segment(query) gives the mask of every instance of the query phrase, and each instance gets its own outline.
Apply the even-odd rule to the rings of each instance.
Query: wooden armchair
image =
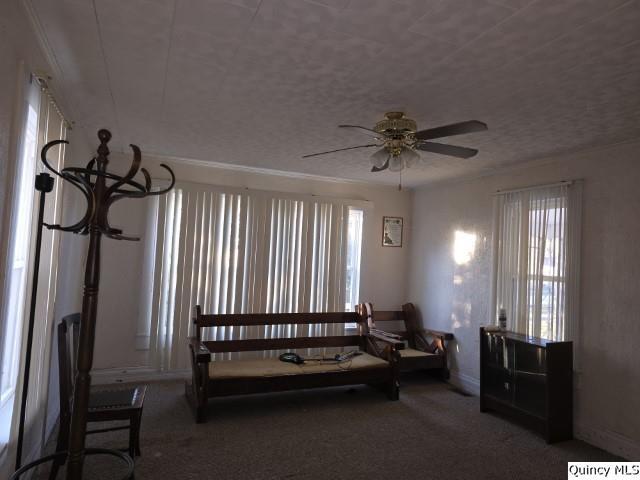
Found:
[[[376,334],[375,338],[382,349],[385,342],[385,337],[391,341],[401,340],[407,342],[408,348],[398,349],[400,357],[399,367],[401,371],[418,370],[438,370],[442,379],[449,379],[449,373],[447,355],[447,341],[454,339],[453,333],[444,332],[423,328],[414,304],[410,303],[403,305],[401,311],[378,311],[374,313],[372,303],[362,303],[357,306],[357,310],[360,315],[366,318],[366,322],[361,322],[360,325],[366,325],[368,332]],[[378,327],[376,322],[404,322],[404,330],[385,330]]]
[[[126,421],[125,424],[91,430],[87,430],[86,435],[119,430],[129,430],[129,445],[127,450],[132,459],[137,455],[141,455],[139,441],[139,434],[143,405],[146,389],[145,385],[131,387],[127,388],[119,385],[114,387],[104,386],[97,388],[92,387],[89,403],[88,422]],[[63,451],[68,449],[69,433],[73,396],[73,388],[76,370],[76,361],[81,314],[75,313],[64,317],[58,327],[58,348],[60,403],[60,422],[57,441],[56,451]],[[54,460],[50,473],[49,480],[55,480],[60,466],[64,464],[65,458]]]

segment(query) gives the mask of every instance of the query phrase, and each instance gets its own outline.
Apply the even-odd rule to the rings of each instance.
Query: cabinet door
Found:
[[[495,335],[487,334],[484,339],[485,343],[485,357],[482,362],[484,371],[483,386],[485,394],[493,397],[504,402],[511,403],[513,396],[513,384],[512,373],[514,362],[514,346],[512,342],[499,335]]]
[[[516,406],[526,411],[539,417],[545,417],[547,413],[546,399],[547,379],[546,373],[547,369],[546,349],[535,345],[517,342],[515,345],[514,356],[514,372],[513,376],[514,384],[514,402]]]

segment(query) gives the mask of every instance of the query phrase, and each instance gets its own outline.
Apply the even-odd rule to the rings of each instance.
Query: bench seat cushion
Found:
[[[404,348],[406,349],[399,350],[399,355],[400,353],[401,358],[410,358],[423,357],[436,356],[436,354],[429,353],[414,349],[408,348]]]
[[[230,360],[212,361],[209,365],[209,379],[248,378],[254,378],[332,372],[344,370],[354,370],[372,368],[386,368],[389,364],[384,360],[366,353],[362,353],[351,360],[340,363],[322,362],[310,362],[300,365],[281,361],[277,358],[272,358],[253,360]]]

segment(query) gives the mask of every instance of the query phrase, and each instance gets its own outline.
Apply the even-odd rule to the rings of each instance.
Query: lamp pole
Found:
[[[36,176],[35,183],[35,189],[40,192],[36,239],[35,254],[33,270],[27,338],[25,365],[22,390],[19,427],[16,456],[16,471],[21,467],[24,436],[24,432],[28,394],[31,360],[33,337],[37,299],[37,290],[38,284],[42,235],[44,225],[43,223],[46,194],[52,191],[54,183],[54,179],[47,173],[41,173]]]

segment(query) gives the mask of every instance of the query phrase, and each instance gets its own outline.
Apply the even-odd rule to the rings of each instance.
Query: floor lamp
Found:
[[[36,306],[42,236],[44,211],[46,198],[46,194],[52,191],[54,183],[54,179],[47,173],[41,173],[36,176],[35,183],[35,188],[40,194],[36,237],[35,254],[32,278],[32,289],[31,293],[29,317],[28,323],[25,365],[23,377],[19,427],[16,451],[16,470],[20,469],[22,460],[22,451],[24,439],[24,432],[28,394],[34,326]]]

